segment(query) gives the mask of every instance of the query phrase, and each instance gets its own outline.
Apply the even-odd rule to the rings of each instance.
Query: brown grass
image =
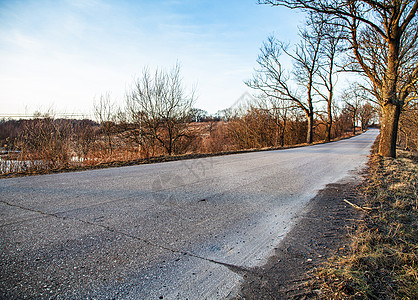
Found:
[[[197,138],[183,154],[168,155],[158,147],[152,149],[145,153],[138,148],[138,146],[132,145],[118,135],[114,136],[112,143],[114,147],[111,152],[106,148],[106,144],[103,138],[97,137],[92,141],[87,144],[86,150],[75,153],[83,161],[53,161],[54,164],[46,162],[41,158],[37,161],[22,155],[23,151],[17,157],[3,156],[4,160],[9,160],[9,165],[0,164],[0,178],[16,177],[45,174],[67,172],[84,170],[126,166],[171,161],[197,158],[232,154],[250,152],[272,150],[286,149],[306,146],[324,143],[324,141],[317,141],[311,144],[304,143],[291,145],[267,147],[243,148],[237,147],[228,139],[224,122],[219,122],[210,128],[210,124],[203,123],[195,124],[193,129],[196,133]],[[332,142],[352,137],[352,133],[348,132],[343,135],[332,140]],[[34,153],[44,153],[39,149],[35,149]],[[70,148],[78,149],[75,145],[70,145]]]
[[[361,192],[365,200],[364,206],[372,208],[364,214],[364,222],[359,223],[359,228],[352,237],[351,251],[347,255],[333,258],[328,265],[318,271],[312,285],[313,290],[321,290],[319,298],[326,299],[418,299],[418,197],[417,193],[418,155],[410,152],[398,150],[398,159],[384,158],[373,155],[369,163],[369,173]]]

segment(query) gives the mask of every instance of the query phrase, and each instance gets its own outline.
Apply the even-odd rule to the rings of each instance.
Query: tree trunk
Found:
[[[283,127],[281,133],[281,138],[280,136],[281,142],[281,147],[284,147],[285,138],[286,124],[287,119],[285,118],[283,121]]]
[[[332,109],[333,97],[334,89],[333,80],[333,76],[334,58],[335,52],[332,51],[331,54],[330,61],[328,82],[329,82],[328,96],[327,103],[327,117],[328,117],[327,121],[326,136],[325,141],[330,143],[331,139],[331,130],[333,121],[332,116]]]
[[[307,138],[306,142],[309,144],[311,144],[313,141],[313,125],[314,121],[313,117],[314,117],[313,113],[309,113],[307,116]]]
[[[326,142],[330,142],[331,141],[331,137],[332,121],[333,123],[332,116],[331,105],[331,101],[329,101],[327,110],[328,118],[326,125],[326,135],[325,140]]]
[[[388,56],[388,63],[385,75],[385,80],[383,84],[383,92],[382,90],[383,98],[382,113],[379,152],[380,156],[396,158],[396,146],[399,120],[402,107],[402,104],[397,97],[397,79],[399,60],[398,61],[400,38],[396,37],[389,41]]]
[[[397,136],[399,120],[401,109],[399,105],[389,103],[382,107],[382,117],[380,137],[379,154],[385,157],[391,157],[396,158],[396,148]]]
[[[356,123],[355,116],[353,116],[353,124],[352,122],[353,129],[353,133],[355,136],[356,130]]]
[[[326,131],[325,142],[330,142],[331,138],[331,127],[329,123],[327,123],[326,126]]]

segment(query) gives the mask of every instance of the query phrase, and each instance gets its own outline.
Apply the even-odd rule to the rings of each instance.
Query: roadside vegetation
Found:
[[[361,207],[351,204],[364,212],[364,217],[358,225],[358,229],[352,237],[351,253],[334,259],[327,268],[323,268],[317,275],[313,289],[320,289],[319,298],[330,299],[418,299],[418,214],[417,176],[418,166],[417,137],[418,61],[418,43],[417,24],[418,0],[402,1],[276,0],[260,0],[259,3],[275,7],[279,6],[300,11],[307,14],[307,22],[300,32],[300,43],[292,47],[274,37],[269,37],[262,48],[258,60],[259,68],[252,79],[247,84],[267,96],[279,98],[288,105],[296,107],[303,111],[308,124],[307,139],[309,143],[312,118],[318,110],[315,106],[316,100],[320,98],[327,104],[325,112],[329,111],[335,101],[336,74],[343,72],[354,74],[358,78],[338,97],[345,103],[352,120],[358,115],[374,108],[373,103],[378,106],[381,129],[379,142],[371,159],[367,180],[363,183],[361,193],[365,200]],[[283,68],[283,57],[292,59],[294,69],[290,73]],[[322,114],[323,121],[332,123],[332,115]],[[364,99],[372,106],[359,105]]]
[[[137,123],[114,119],[100,123],[90,120],[55,119],[52,115],[47,114],[28,120],[0,120],[0,146],[2,150],[0,157],[0,176],[28,175],[91,168],[127,165],[196,157],[207,155],[223,154],[256,149],[279,149],[304,144],[306,131],[306,122],[296,114],[288,113],[285,123],[277,119],[267,110],[252,106],[244,111],[237,111],[227,117],[215,117],[205,115],[201,117],[191,116],[189,121],[181,124],[181,132],[177,131],[177,137],[171,141],[167,131],[162,127],[146,134],[140,131],[150,130],[149,128],[139,127]],[[332,140],[352,135],[352,122],[347,111],[343,110],[335,119]],[[317,119],[315,123],[314,143],[324,141],[326,134],[326,125]],[[159,141],[151,134],[158,134]]]
[[[378,104],[380,108],[381,133],[379,147],[379,154],[385,157],[396,157],[396,149],[399,120],[403,111],[408,105],[417,100],[418,70],[418,36],[417,32],[418,20],[417,16],[418,6],[418,1],[414,0],[392,1],[383,0],[371,1],[361,0],[353,1],[329,0],[259,0],[260,4],[283,7],[298,10],[308,14],[308,30],[301,32],[301,42],[294,52],[279,44],[281,52],[292,57],[296,63],[293,74],[306,91],[305,96],[302,100],[299,95],[294,93],[287,83],[289,75],[283,72],[280,61],[275,61],[262,65],[261,72],[268,75],[260,77],[269,80],[261,80],[261,90],[275,90],[297,105],[303,104],[306,114],[311,114],[312,93],[315,89],[313,75],[322,69],[321,56],[329,62],[325,66],[332,66],[333,60],[329,54],[333,53],[337,54],[339,48],[344,57],[343,62],[334,64],[342,71],[360,75],[358,82],[362,89],[370,95],[369,100]],[[325,75],[330,70],[329,76],[325,76],[324,83],[327,89],[333,86],[332,74],[335,68],[325,68]],[[341,37],[340,47],[325,47],[332,44],[329,36],[334,40]],[[271,51],[268,56],[278,57],[280,52]],[[275,78],[273,83],[268,79]],[[319,49],[325,48],[325,52]]]
[[[120,108],[113,100],[110,93],[103,94],[94,103],[95,121],[89,120],[55,119],[53,113],[37,113],[32,120],[0,120],[0,176],[26,175],[91,168],[169,160],[202,155],[210,155],[254,149],[274,149],[333,140],[349,136],[359,130],[377,122],[376,108],[361,99],[356,99],[356,111],[352,109],[351,99],[347,98],[339,107],[337,103],[332,103],[327,111],[328,102],[319,101],[316,105],[315,115],[307,115],[302,106],[290,105],[287,100],[262,94],[244,99],[234,107],[219,112],[214,116],[194,107],[194,91],[186,88],[181,80],[180,67],[176,65],[170,70],[157,69],[154,73],[144,68],[142,75],[134,81],[132,88],[128,91],[125,104]]]
[[[398,149],[398,158],[385,158],[374,153],[370,161],[366,180],[362,185],[360,195],[365,199],[361,205],[364,215],[358,224],[358,228],[351,237],[352,242],[350,252],[345,256],[334,257],[327,265],[318,271],[312,285],[312,290],[320,290],[319,298],[326,299],[418,299],[418,194],[417,190],[418,176],[418,152],[406,151]]]
[[[0,120],[0,176],[20,173],[24,174],[103,165],[114,162],[141,161],[162,157],[199,154],[212,154],[251,149],[284,147],[304,143],[308,144],[340,138],[376,123],[381,123],[381,132],[379,154],[385,157],[396,157],[396,145],[413,150],[417,148],[416,120],[417,110],[418,66],[417,1],[356,1],[348,3],[341,1],[263,1],[258,3],[301,10],[306,14],[306,22],[299,30],[299,41],[291,46],[274,35],[269,36],[261,46],[253,76],[244,83],[255,91],[250,101],[244,101],[212,116],[195,107],[195,92],[183,84],[179,64],[170,69],[158,69],[154,71],[145,68],[126,93],[126,102],[121,106],[117,105],[110,93],[105,93],[95,101],[94,110],[95,120],[71,120],[55,119],[53,113],[38,113],[33,120]],[[338,81],[340,73],[350,74],[351,83]]]

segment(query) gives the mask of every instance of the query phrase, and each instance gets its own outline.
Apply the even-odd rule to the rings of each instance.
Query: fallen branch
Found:
[[[367,211],[366,209],[371,210],[370,208],[364,208],[357,205],[345,199],[343,201],[350,205],[351,206],[358,210],[360,210],[364,212],[368,212]]]

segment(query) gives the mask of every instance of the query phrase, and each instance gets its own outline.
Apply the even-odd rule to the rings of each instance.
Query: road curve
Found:
[[[257,152],[191,160],[69,173],[5,179],[0,179],[0,298],[46,298],[155,299],[202,299],[225,298],[238,286],[243,272],[249,268],[262,264],[286,233],[312,197],[327,184],[355,176],[364,166],[371,146],[379,132],[374,129],[353,138],[336,142],[286,150]]]

